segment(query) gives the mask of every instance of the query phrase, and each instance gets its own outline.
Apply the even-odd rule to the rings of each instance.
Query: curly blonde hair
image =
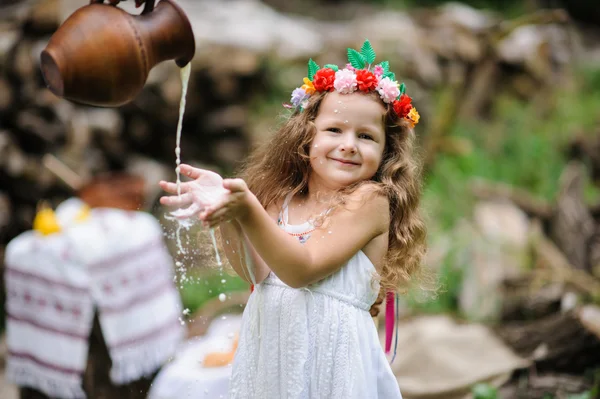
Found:
[[[398,117],[390,104],[384,104],[376,93],[364,93],[383,104],[386,110],[384,117],[386,142],[381,163],[377,172],[370,181],[358,183],[344,189],[340,194],[342,198],[362,184],[368,183],[376,187],[377,192],[387,196],[390,206],[390,222],[388,250],[380,274],[381,289],[397,291],[400,287],[406,287],[421,269],[422,259],[426,251],[426,228],[419,211],[419,204],[421,192],[420,175],[420,167],[414,154],[415,134],[408,121]],[[316,133],[314,122],[318,114],[320,106],[327,93],[313,94],[303,111],[295,111],[283,124],[270,140],[264,143],[250,155],[239,171],[240,177],[244,179],[264,208],[281,203],[282,199],[289,194],[306,193],[311,170],[309,155],[310,145]]]

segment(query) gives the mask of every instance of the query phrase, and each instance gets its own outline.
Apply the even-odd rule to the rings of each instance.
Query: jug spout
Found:
[[[150,71],[156,64],[168,60],[174,60],[181,68],[191,61],[195,53],[195,42],[191,24],[182,9],[171,0],[162,0],[153,11],[134,16],[117,7],[100,3],[94,3],[83,7],[74,12],[56,31],[41,54],[41,70],[47,87],[56,95],[78,103],[104,107],[116,107],[129,102],[137,96],[143,87]]]
[[[162,0],[158,5],[155,12],[140,16],[139,22],[140,28],[154,45],[149,47],[150,51],[155,52],[151,57],[154,64],[173,59],[179,67],[183,67],[189,63],[193,58],[195,54],[195,42],[193,34],[192,26],[184,12],[173,0]]]

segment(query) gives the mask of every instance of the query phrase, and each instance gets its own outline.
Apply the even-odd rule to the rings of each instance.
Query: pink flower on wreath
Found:
[[[400,90],[399,90],[397,82],[393,81],[388,77],[380,79],[377,89],[382,99],[386,103],[392,103],[400,94]]]
[[[335,77],[334,88],[340,93],[344,94],[348,94],[353,92],[357,90],[357,85],[356,74],[352,70],[344,69],[343,70],[339,70],[335,73]]]
[[[347,63],[344,69],[351,70],[349,71],[353,71],[357,70],[351,65],[353,64]]]
[[[383,75],[384,71],[383,67],[380,65],[376,65],[373,70],[374,75],[378,77],[381,77]]]

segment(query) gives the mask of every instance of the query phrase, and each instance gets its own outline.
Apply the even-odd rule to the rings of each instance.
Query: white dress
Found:
[[[371,260],[360,250],[340,270],[319,282],[300,289],[291,288],[281,281],[272,271],[262,283],[256,285],[244,311],[238,349],[235,356],[230,384],[229,397],[235,399],[402,399],[397,381],[383,352],[375,325],[369,313],[369,309],[376,299],[379,291],[379,284],[374,278],[376,271]],[[309,238],[312,228],[311,224],[287,225],[287,199],[279,218],[279,225],[302,242]]]

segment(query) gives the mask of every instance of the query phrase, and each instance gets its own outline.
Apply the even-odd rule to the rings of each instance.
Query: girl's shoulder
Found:
[[[370,210],[379,211],[389,208],[389,198],[379,184],[375,183],[369,182],[367,183],[363,183],[350,193],[348,195],[345,200],[348,210],[356,210],[358,209],[366,211]]]

